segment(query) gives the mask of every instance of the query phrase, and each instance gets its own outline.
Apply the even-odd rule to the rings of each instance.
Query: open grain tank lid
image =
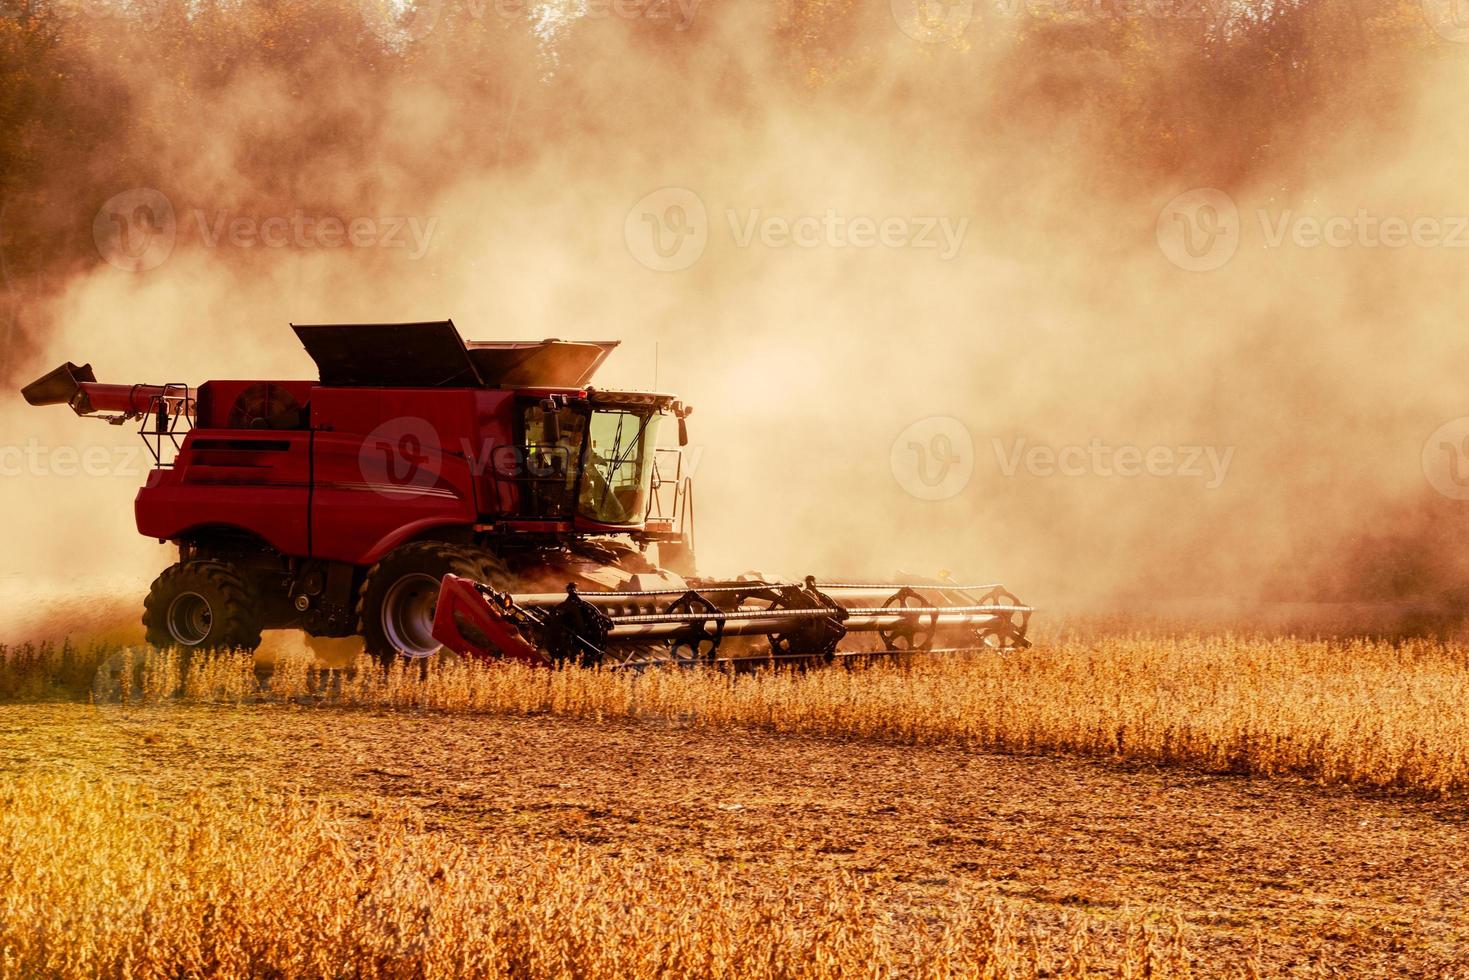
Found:
[[[469,358],[486,384],[492,386],[585,387],[605,359],[619,345],[617,341],[582,342],[548,339],[543,341],[468,342],[467,347]]]
[[[518,341],[465,343],[451,320],[415,323],[291,325],[318,368],[322,385],[364,387],[507,387],[511,386],[584,387],[618,342]]]

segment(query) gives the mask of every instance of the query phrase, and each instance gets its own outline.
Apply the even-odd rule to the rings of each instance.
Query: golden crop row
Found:
[[[1000,903],[956,890],[917,917],[894,916],[852,876],[838,875],[809,890],[755,891],[722,866],[680,864],[655,857],[605,860],[574,846],[534,847],[507,837],[460,843],[425,832],[404,815],[385,812],[356,823],[308,801],[202,793],[166,800],[122,784],[39,774],[0,781],[0,977],[111,978],[236,977],[471,978],[789,978],[888,977],[1185,976],[1190,968],[1178,918],[1140,913],[1113,927],[1076,918],[1061,933],[1036,932]]]
[[[1432,642],[1329,641],[1222,636],[1068,639],[1001,656],[921,660],[911,665],[731,676],[713,671],[652,670],[642,673],[528,668],[460,662],[380,671],[363,657],[352,671],[321,671],[304,655],[281,657],[267,686],[269,698],[451,712],[551,714],[577,717],[671,719],[690,725],[746,727],[789,733],[866,738],[904,743],[960,744],[988,751],[1118,757],[1258,776],[1296,775],[1327,782],[1436,795],[1469,792],[1469,649]],[[226,657],[197,660],[184,678],[172,653],[113,654],[112,682],[104,698],[244,700],[262,696],[247,661]],[[120,690],[117,678],[127,675],[131,689]]]

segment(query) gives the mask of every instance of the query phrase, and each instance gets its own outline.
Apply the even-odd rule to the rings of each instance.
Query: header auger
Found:
[[[1006,649],[1024,645],[1030,610],[999,586],[963,587],[940,582],[874,586],[706,579],[695,572],[693,486],[682,462],[690,408],[673,394],[595,388],[589,382],[616,342],[465,342],[451,321],[406,324],[296,325],[294,331],[318,368],[319,380],[213,380],[199,386],[99,384],[90,366],[66,363],[22,390],[31,405],[61,404],[116,424],[136,420],[157,464],[134,501],[139,533],[177,545],[180,560],[159,575],[143,605],[148,641],[158,646],[254,650],[266,629],[298,629],[322,638],[359,635],[377,658],[428,657],[445,646],[469,655],[547,665],[574,663],[617,668],[665,663],[821,662],[907,650]],[[660,427],[672,420],[678,446],[659,444]]]

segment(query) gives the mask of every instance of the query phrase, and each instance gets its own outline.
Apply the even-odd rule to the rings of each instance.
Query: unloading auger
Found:
[[[445,576],[440,587],[433,634],[444,646],[466,656],[546,666],[574,665],[610,668],[639,668],[657,665],[823,665],[840,659],[1024,649],[1031,610],[1001,585],[821,583],[809,576],[799,584],[758,580],[696,582],[683,589],[587,593],[572,583],[564,593],[507,594],[465,577]],[[843,650],[848,638],[866,640]]]

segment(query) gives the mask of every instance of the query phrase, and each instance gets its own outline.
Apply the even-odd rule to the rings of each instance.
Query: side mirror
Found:
[[[689,440],[686,420],[688,415],[692,413],[693,408],[680,401],[674,403],[673,409],[677,419],[678,427],[678,443],[681,448],[688,445]]]
[[[547,398],[541,402],[544,424],[544,432],[547,442],[558,443],[561,438],[559,408],[554,398]]]

